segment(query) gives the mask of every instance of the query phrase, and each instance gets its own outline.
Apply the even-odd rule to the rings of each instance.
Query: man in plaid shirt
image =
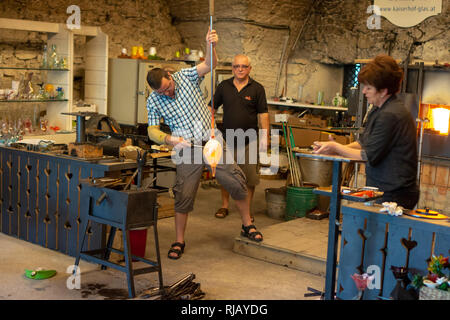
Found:
[[[205,61],[192,68],[183,69],[172,74],[160,68],[154,68],[147,74],[147,81],[153,90],[147,101],[147,106],[149,126],[148,133],[151,140],[161,144],[168,144],[174,146],[184,158],[194,159],[194,148],[191,143],[205,140],[211,132],[211,112],[205,102],[199,85],[205,75],[210,72],[211,54],[213,55],[213,69],[217,63],[217,57],[215,47],[218,41],[218,36],[215,29],[207,32],[207,52]],[[184,239],[188,213],[193,210],[194,201],[204,166],[211,170],[210,166],[201,159],[200,164],[195,161],[177,163],[176,170],[176,182],[174,187],[175,201],[175,218],[176,240],[171,246],[167,257],[178,260],[184,252],[185,244]],[[247,195],[246,176],[234,162],[225,164],[221,163],[216,167],[216,179],[230,194],[235,201],[242,218],[242,230],[241,235],[258,242],[263,240],[262,235],[251,222],[249,205],[246,199]],[[172,134],[165,134],[159,128],[161,117],[170,129]],[[224,149],[223,159],[229,159]],[[211,53],[211,42],[214,48]]]

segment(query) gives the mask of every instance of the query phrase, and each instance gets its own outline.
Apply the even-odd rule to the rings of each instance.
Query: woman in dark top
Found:
[[[415,124],[409,112],[404,106],[403,101],[397,98],[396,94],[399,90],[403,75],[402,70],[391,56],[383,55],[378,55],[375,59],[364,66],[358,76],[359,82],[363,84],[363,93],[373,106],[370,110],[359,140],[347,145],[342,145],[333,141],[325,142],[314,142],[314,153],[321,154],[333,154],[355,159],[366,160],[366,185],[376,187],[385,193],[380,202],[394,202],[408,209],[413,209],[419,200],[419,189],[416,182],[417,172],[417,149]]]

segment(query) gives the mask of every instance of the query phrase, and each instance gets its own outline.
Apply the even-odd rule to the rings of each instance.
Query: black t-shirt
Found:
[[[366,185],[380,188],[383,191],[393,191],[406,188],[415,188],[416,184],[418,159],[417,154],[416,129],[415,124],[409,112],[404,106],[404,102],[393,95],[379,108],[375,106],[368,116],[367,122],[359,141],[363,150],[363,159],[367,157],[366,170]]]
[[[268,113],[267,102],[264,87],[259,83],[251,78],[250,77],[247,84],[239,93],[233,82],[233,76],[232,78],[222,81],[218,86],[214,96],[214,108],[216,109],[223,105],[224,114],[223,117],[223,129],[243,129],[244,131],[252,128],[253,129],[258,130],[258,113]]]

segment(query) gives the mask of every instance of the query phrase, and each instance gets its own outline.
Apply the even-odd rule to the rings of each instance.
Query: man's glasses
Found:
[[[161,95],[163,95],[168,92],[169,92],[170,88],[171,90],[172,84],[172,80],[170,80],[168,87],[165,89],[161,89],[161,88],[158,90],[156,90],[157,93]]]
[[[249,68],[249,65],[245,65],[241,64],[242,65],[237,64],[239,65],[233,65],[232,67],[233,69],[237,69],[242,68],[240,69],[245,69]]]

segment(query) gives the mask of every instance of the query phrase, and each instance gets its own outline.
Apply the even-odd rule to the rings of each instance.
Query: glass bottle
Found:
[[[44,45],[43,56],[42,63],[41,67],[44,68],[48,68],[48,54],[47,45]]]
[[[26,84],[23,73],[22,75],[21,73],[19,76],[19,82],[17,90],[17,98],[20,99],[26,99],[26,94],[25,90],[26,88]]]
[[[128,56],[127,51],[127,49],[126,48],[122,48],[121,53],[118,57],[119,58],[130,58],[130,56]]]
[[[57,87],[56,91],[57,91],[56,99],[62,100],[63,98],[64,100],[64,92],[62,87]]]
[[[48,98],[47,92],[44,89],[44,83],[39,83],[41,84],[38,84],[40,88],[39,87],[38,99],[43,100],[49,99]]]
[[[49,68],[57,68],[58,66],[58,59],[56,51],[56,46],[54,43],[51,47],[50,55],[49,60]]]
[[[339,107],[340,101],[340,97],[339,93],[336,93],[336,95],[333,100],[333,106],[337,107],[338,105]]]

